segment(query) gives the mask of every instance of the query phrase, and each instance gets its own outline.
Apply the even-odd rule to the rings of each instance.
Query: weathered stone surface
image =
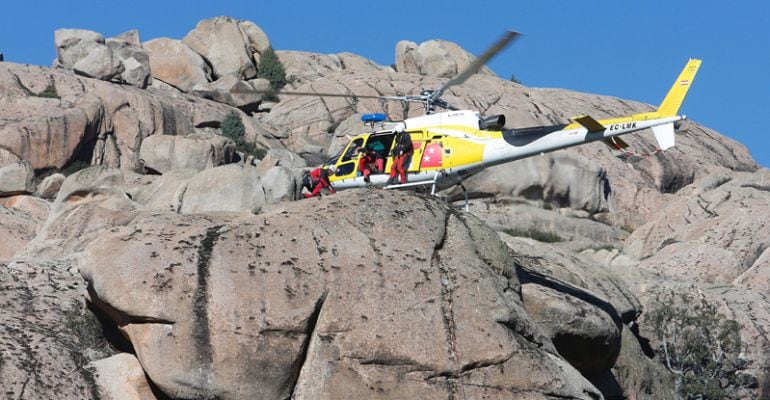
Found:
[[[233,162],[235,154],[235,145],[232,140],[221,135],[209,134],[194,134],[185,136],[154,135],[143,140],[140,152],[140,157],[147,169],[163,173],[174,170],[189,169],[198,171]]]
[[[498,194],[510,198],[523,197],[532,200],[539,200],[557,207],[568,207],[595,213],[614,209],[614,200],[605,169],[598,164],[579,155],[566,152],[557,152],[540,157],[527,158],[496,168],[496,173],[483,174],[470,178],[465,185],[470,191],[493,194]]]
[[[30,193],[34,192],[34,183],[33,185],[34,172],[29,161],[20,161],[1,167],[0,168],[0,197],[4,196],[8,196],[25,193]]]
[[[261,183],[265,192],[266,202],[271,203],[277,203],[283,201],[287,201],[296,200],[301,198],[302,184],[302,178],[303,174],[301,170],[291,169],[281,166],[276,166],[267,170],[265,174],[261,175]]]
[[[57,195],[47,219],[41,226],[35,239],[29,243],[20,256],[42,260],[55,260],[82,250],[83,246],[107,230],[117,226],[123,226],[133,219],[139,208],[124,192],[124,174],[119,170],[98,166],[81,170],[67,177]]]
[[[211,83],[195,85],[192,90],[193,93],[201,97],[209,99],[236,107],[247,112],[251,112],[256,111],[266,91],[257,91],[253,85],[249,82],[244,81],[232,75],[227,75]],[[269,90],[269,81],[259,79],[260,83],[254,84],[264,87],[263,83],[266,82]]]
[[[0,148],[0,168],[16,163],[22,160],[12,152],[2,148]]]
[[[286,73],[287,79],[295,84],[303,83],[314,80],[321,77],[341,72],[356,73],[379,72],[388,70],[388,68],[379,65],[363,57],[350,53],[328,54],[320,54],[300,51],[282,50],[277,50],[276,53],[284,66]]]
[[[37,228],[40,221],[33,217],[29,213],[6,204],[6,200],[0,203],[0,239],[0,261],[9,260],[17,253],[23,249],[36,235]]]
[[[229,106],[173,91],[147,90],[79,77],[65,71],[4,62],[0,68],[0,86],[5,88],[0,97],[0,140],[0,147],[8,151],[0,151],[0,160],[4,154],[30,161],[34,169],[60,169],[77,159],[95,164],[140,171],[139,152],[142,139],[154,135],[185,135],[193,133],[200,127],[216,127],[230,113],[239,111]],[[242,113],[246,139],[264,148],[283,147],[260,122]],[[29,94],[42,92],[53,83],[60,98],[42,98]]]
[[[258,172],[261,177],[270,169],[276,166],[281,166],[292,169],[300,169],[308,166],[306,161],[297,154],[285,149],[272,149],[268,150],[258,166]]]
[[[212,80],[212,73],[211,68],[202,57],[186,44],[178,40],[166,38],[159,38],[148,41],[143,44],[149,55],[150,68],[152,72],[152,77],[172,86],[184,92],[189,92],[197,84],[204,84]]]
[[[126,70],[126,66],[122,61],[125,51],[116,52],[116,47],[107,43],[102,35],[96,32],[78,29],[60,29],[55,32],[55,41],[57,53],[56,66],[71,70],[78,74],[88,77],[104,80],[113,80]]]
[[[256,168],[252,166],[243,164],[230,164],[204,170],[190,179],[182,197],[180,212],[187,214],[214,211],[251,211],[265,204],[267,200],[264,189]]]
[[[462,71],[476,58],[455,43],[441,40],[429,40],[418,45],[409,41],[401,41],[397,43],[395,52],[396,68],[398,72],[419,74],[442,77],[452,77]],[[479,74],[496,76],[488,67],[483,67]]]
[[[104,37],[100,34],[94,31],[79,29],[57,29],[54,34],[54,40],[58,58],[57,59],[59,65],[63,68],[68,69],[72,69],[77,62],[87,57],[89,53],[98,47],[103,47],[105,43]]]
[[[112,51],[113,55],[119,59],[123,66],[123,71],[120,76],[122,81],[131,85],[144,89],[152,82],[152,76],[150,66],[150,60],[147,51],[142,48],[138,32],[134,30],[125,33],[113,38],[107,39],[106,43],[108,48]]]
[[[14,261],[0,263],[0,318],[3,322],[0,326],[0,385],[4,398],[29,400],[36,399],[95,400],[100,399],[90,370],[85,368],[90,356],[100,358],[110,354],[109,347],[102,337],[98,321],[83,306],[84,283],[72,264],[60,258],[55,262]]]
[[[602,266],[587,264],[563,248],[522,238],[507,237],[506,242],[516,255],[519,277],[523,285],[522,293],[525,309],[553,342],[560,354],[584,375],[592,379],[609,372],[615,363],[621,348],[621,333],[623,324],[635,321],[641,312],[641,304],[618,276]]]
[[[92,48],[85,57],[77,61],[72,68],[75,73],[88,77],[103,80],[112,80],[124,72],[125,67],[113,53],[110,48],[105,45],[100,45]]]
[[[46,220],[50,211],[51,204],[47,201],[30,195],[18,195],[15,196],[0,198],[0,205],[23,212],[36,221],[41,222]]]
[[[60,189],[62,184],[66,178],[63,174],[55,173],[43,179],[35,191],[35,195],[42,198],[51,200],[55,198],[57,194]]]
[[[556,209],[546,203],[534,201],[529,202],[520,200],[508,201],[502,195],[500,199],[494,198],[471,200],[470,205],[470,211],[494,229],[501,232],[516,233],[524,237],[530,237],[537,234],[546,235],[552,235],[554,240],[559,241],[555,245],[566,250],[579,252],[589,249],[622,249],[624,240],[628,237],[628,233],[618,228],[591,219],[586,215],[579,215],[574,211],[568,208]],[[459,207],[465,204],[462,195],[454,198],[454,204]],[[615,256],[619,250],[615,250]]]
[[[88,366],[94,370],[95,380],[99,390],[99,394],[104,398],[111,400],[157,400],[146,378],[144,371],[138,361],[133,355],[126,353],[121,353],[116,355],[90,363]]]
[[[192,170],[172,170],[160,176],[155,176],[154,181],[146,185],[136,186],[127,190],[132,199],[142,205],[143,210],[157,210],[173,212],[180,212],[182,204],[182,197],[185,192],[190,179],[199,172]]]
[[[761,256],[770,246],[770,186],[764,187],[762,181],[770,182],[770,170],[763,169],[753,174],[734,174],[730,181],[709,179],[700,180],[671,200],[666,208],[660,211],[655,218],[635,231],[629,238],[625,252],[634,257],[643,259],[642,264],[651,270],[697,282],[715,283],[750,282],[749,275],[761,276],[759,285],[749,285],[761,290],[769,286],[764,281],[770,272],[763,270]]]
[[[211,65],[213,69],[213,76],[217,79],[227,75],[233,75],[240,79],[250,79],[256,76],[256,68],[253,61],[255,54],[259,54],[270,45],[266,36],[257,25],[251,22],[236,20],[229,17],[221,16],[200,21],[194,30],[190,31],[182,41],[206,59]]]
[[[581,399],[600,398],[600,394],[554,352],[550,341],[540,335],[522,307],[518,282],[505,246],[475,218],[453,213],[440,203],[404,193],[380,192],[373,194],[352,191],[310,202],[291,203],[257,216],[146,214],[131,225],[102,236],[89,247],[80,270],[93,288],[92,293],[121,316],[121,329],[128,335],[147,374],[160,389],[174,397],[267,398],[337,398],[341,396],[393,398],[447,398],[462,392],[470,397],[509,398],[512,391],[533,399],[554,396]],[[402,229],[406,220],[421,220],[411,231]]]

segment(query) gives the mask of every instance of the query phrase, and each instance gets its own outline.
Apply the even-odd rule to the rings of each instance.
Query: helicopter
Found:
[[[635,114],[611,119],[597,120],[589,115],[576,116],[563,124],[505,129],[505,115],[483,116],[478,111],[457,109],[440,97],[446,89],[464,82],[514,39],[518,37],[520,33],[509,31],[462,71],[436,90],[424,90],[419,95],[396,96],[371,96],[380,99],[422,103],[426,111],[425,115],[392,122],[383,114],[365,114],[361,120],[370,127],[369,131],[355,136],[336,154],[320,167],[330,172],[329,181],[335,190],[354,188],[379,187],[386,189],[428,188],[433,195],[448,188],[458,186],[464,190],[466,205],[468,200],[463,181],[486,168],[541,154],[597,141],[603,141],[613,149],[620,150],[629,147],[619,136],[650,128],[661,151],[675,146],[675,123],[686,119],[686,115],[678,115],[679,110],[701,64],[701,60],[690,58],[660,105],[655,111]],[[388,173],[396,160],[392,153],[399,135],[409,135],[413,146],[411,158],[404,166],[408,181],[393,184]],[[359,149],[367,149],[377,154],[382,168],[365,178],[359,168],[362,155]]]

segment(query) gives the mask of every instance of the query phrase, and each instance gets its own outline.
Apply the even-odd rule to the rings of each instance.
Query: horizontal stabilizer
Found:
[[[611,148],[617,150],[621,150],[625,149],[629,147],[629,145],[619,137],[611,137],[603,140],[604,143]]]
[[[656,138],[658,145],[661,150],[667,150],[675,145],[675,139],[674,126],[673,122],[664,124],[652,127],[653,132]]]
[[[588,129],[589,133],[605,131],[606,127],[604,126],[598,121],[588,115],[584,115],[577,117],[573,118],[573,121],[579,124]]]

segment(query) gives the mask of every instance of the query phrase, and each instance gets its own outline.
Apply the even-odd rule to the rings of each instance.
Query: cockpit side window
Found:
[[[342,162],[348,161],[356,157],[358,149],[362,146],[364,142],[364,138],[358,138],[353,141],[348,147],[341,161]]]

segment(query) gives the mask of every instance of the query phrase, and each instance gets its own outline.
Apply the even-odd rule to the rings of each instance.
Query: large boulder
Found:
[[[533,399],[551,397],[582,399],[599,399],[602,395],[554,351],[551,342],[540,334],[522,306],[520,288],[509,253],[501,242],[475,218],[455,213],[439,202],[406,193],[350,191],[321,199],[290,203],[265,214],[213,215],[146,214],[128,226],[102,236],[87,248],[80,270],[92,289],[90,298],[111,316],[130,341],[149,378],[161,391],[174,398],[273,398],[322,399],[356,397],[446,399],[463,393],[470,398],[510,398],[512,392]],[[409,220],[421,222],[404,229]]]
[[[214,211],[251,211],[261,208],[267,201],[264,188],[262,184],[256,167],[244,164],[230,164],[204,170],[190,179],[181,198],[181,206],[179,211],[187,214]]]
[[[139,39],[138,31],[133,30],[106,40],[106,44],[115,57],[119,59],[123,66],[123,70],[119,78],[124,82],[143,89],[147,87],[152,81],[149,56],[147,51],[142,48]]]
[[[395,52],[396,68],[398,72],[419,74],[442,77],[452,77],[462,71],[474,61],[475,57],[455,43],[441,40],[429,40],[418,45],[409,41],[401,41],[397,43]],[[496,75],[487,67],[483,67],[478,73],[494,76]]]
[[[111,400],[156,400],[156,397],[138,360],[133,355],[126,353],[121,353],[113,356],[92,362],[87,366],[94,370],[95,380],[99,394]]]
[[[211,68],[202,57],[186,44],[178,40],[166,38],[158,38],[145,42],[143,46],[149,54],[149,60],[152,77],[185,92],[190,92],[195,85],[204,84],[212,80],[212,72]]]
[[[270,45],[267,37],[258,26],[251,22],[236,20],[229,17],[221,16],[200,21],[194,30],[190,31],[182,41],[207,60],[212,65],[214,78],[218,79],[227,75],[232,75],[240,79],[250,79],[256,76],[255,58]]]
[[[594,265],[579,257],[567,249],[523,238],[506,237],[506,242],[513,251],[520,266],[518,273],[523,286],[522,293],[525,308],[542,330],[553,342],[560,354],[585,376],[592,380],[610,372],[621,350],[621,333],[624,325],[634,322],[641,313],[641,304],[618,275],[601,265]]]
[[[61,186],[66,178],[63,174],[57,173],[51,175],[44,178],[38,186],[35,191],[35,195],[42,198],[50,200],[54,199],[58,193]]]
[[[223,136],[214,134],[194,134],[185,136],[155,135],[146,138],[142,143],[140,150],[140,157],[145,168],[159,173],[163,173],[174,170],[189,169],[198,171],[233,162],[235,157],[235,145],[232,140]]]
[[[34,171],[29,161],[19,161],[0,168],[0,197],[26,193],[31,193],[35,190],[33,181],[34,177]]]
[[[60,29],[55,32],[55,43],[58,57],[57,65],[63,68],[72,70],[78,74],[102,80],[111,80],[121,74],[125,68],[119,58],[115,56],[110,48],[106,45],[104,37],[100,34],[92,31],[77,29]]]

